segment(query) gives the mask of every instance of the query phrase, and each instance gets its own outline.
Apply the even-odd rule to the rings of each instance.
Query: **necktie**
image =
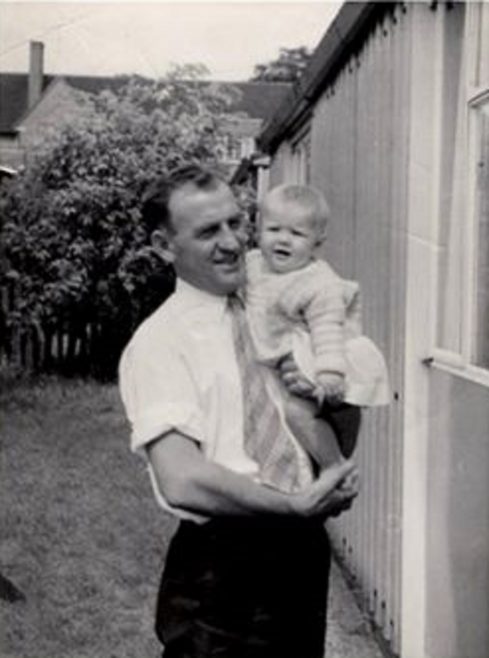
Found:
[[[298,464],[296,450],[281,420],[276,404],[268,392],[260,366],[257,361],[243,303],[235,294],[227,297],[232,318],[233,336],[238,364],[240,371],[243,394],[244,426],[244,445],[246,453],[259,465],[261,482],[269,486],[287,492],[293,492],[298,486]]]

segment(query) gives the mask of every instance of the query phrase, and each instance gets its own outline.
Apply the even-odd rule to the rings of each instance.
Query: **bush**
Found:
[[[121,80],[117,91],[105,91],[94,97],[85,96],[79,115],[73,122],[50,134],[30,156],[26,168],[9,187],[1,206],[1,232],[6,265],[0,275],[2,284],[15,285],[15,302],[5,318],[7,332],[12,333],[37,323],[50,328],[65,322],[76,329],[90,322],[100,326],[99,353],[109,352],[106,367],[113,371],[123,345],[137,324],[172,291],[173,274],[148,247],[148,236],[141,222],[141,199],[145,188],[155,177],[180,164],[197,162],[217,167],[225,124],[224,116],[233,98],[232,89],[212,86],[201,81],[202,67],[187,66],[174,70],[165,80],[151,81],[136,77]]]

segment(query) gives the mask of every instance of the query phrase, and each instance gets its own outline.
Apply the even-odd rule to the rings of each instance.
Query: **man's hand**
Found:
[[[289,353],[281,359],[278,365],[278,369],[281,381],[289,392],[298,396],[310,399],[315,399],[315,392],[316,388],[314,383],[309,380],[299,369],[294,359],[293,355]]]
[[[297,513],[305,517],[319,517],[326,518],[330,516],[337,516],[342,512],[350,508],[359,491],[358,472],[353,462],[345,461],[340,464],[336,464],[324,470],[318,479],[303,491],[295,495],[295,505]]]

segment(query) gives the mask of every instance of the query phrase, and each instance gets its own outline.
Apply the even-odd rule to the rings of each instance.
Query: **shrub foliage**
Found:
[[[199,65],[176,68],[165,79],[154,81],[133,77],[121,80],[117,88],[92,97],[85,96],[76,119],[48,135],[29,157],[26,167],[10,185],[2,204],[1,226],[4,262],[0,273],[2,285],[15,285],[17,293],[5,320],[7,330],[11,333],[35,324],[47,328],[66,323],[75,331],[88,323],[98,327],[103,363],[99,368],[104,375],[112,373],[123,345],[140,320],[172,290],[173,274],[157,259],[148,246],[148,237],[141,223],[141,201],[145,187],[155,177],[180,164],[198,162],[218,167],[226,114],[234,96],[233,89],[212,86],[200,80],[203,70]]]

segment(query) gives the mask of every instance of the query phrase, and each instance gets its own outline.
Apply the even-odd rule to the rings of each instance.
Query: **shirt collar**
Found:
[[[214,310],[217,312],[222,312],[226,308],[227,300],[227,295],[216,295],[204,290],[197,288],[183,279],[177,278],[176,283],[175,293],[183,302],[196,308],[204,308],[210,310]]]

